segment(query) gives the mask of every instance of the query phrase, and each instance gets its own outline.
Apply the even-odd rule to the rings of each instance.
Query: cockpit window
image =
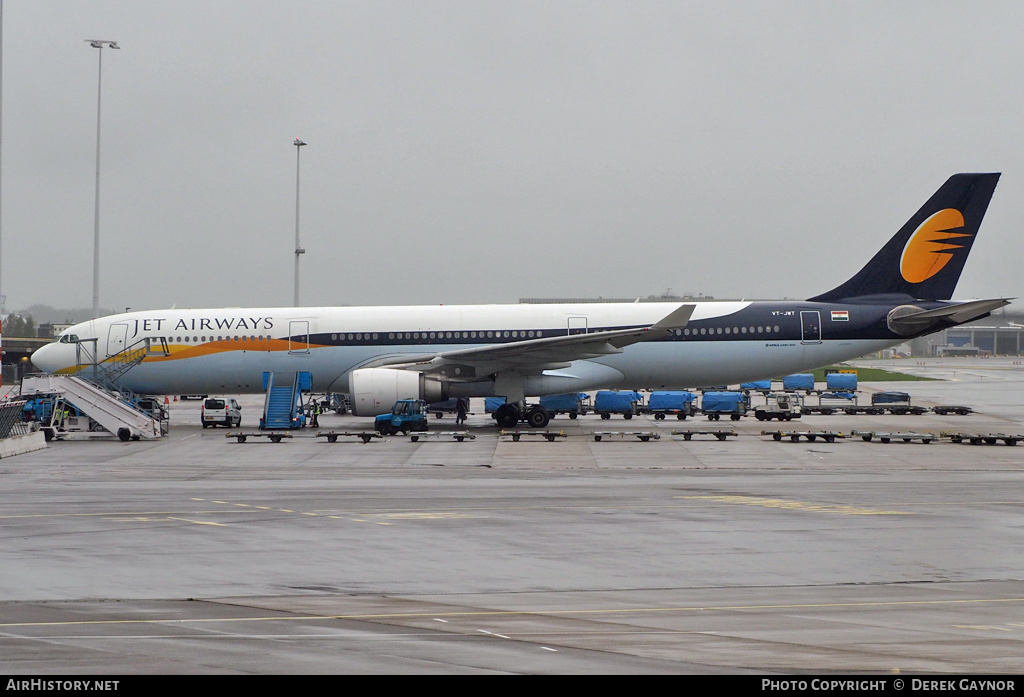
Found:
[[[59,340],[59,343],[79,343],[79,339],[77,335],[71,334],[66,335],[62,335]]]

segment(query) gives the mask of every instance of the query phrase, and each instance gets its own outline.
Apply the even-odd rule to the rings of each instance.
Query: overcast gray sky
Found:
[[[100,305],[117,308],[292,305],[296,156],[293,138],[301,138],[302,305],[515,302],[520,296],[637,296],[672,291],[728,297],[806,297],[831,288],[855,273],[952,172],[1001,171],[1002,178],[958,288],[957,297],[1023,296],[1020,222],[1024,215],[1024,2],[572,2],[224,0],[6,0],[3,7],[2,286],[9,312],[36,303],[78,308],[91,306],[98,54],[83,39],[116,39],[123,50],[103,52]]]

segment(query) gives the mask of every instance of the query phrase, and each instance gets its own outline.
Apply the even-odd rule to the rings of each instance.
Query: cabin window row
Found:
[[[676,329],[674,333],[678,336],[717,335],[778,333],[782,330],[778,324],[773,326],[757,326],[705,328],[692,328]]]
[[[221,335],[216,337],[203,335],[204,336],[183,336],[173,337],[171,340],[181,343],[204,343],[208,341],[247,341],[268,340],[273,337],[260,335],[258,336],[225,336]]]
[[[451,339],[506,338],[538,338],[544,336],[541,330],[508,330],[506,331],[471,331],[439,332],[393,332],[388,334],[388,340]],[[331,334],[332,341],[344,340],[351,341],[378,340],[378,333],[356,333],[354,334]]]

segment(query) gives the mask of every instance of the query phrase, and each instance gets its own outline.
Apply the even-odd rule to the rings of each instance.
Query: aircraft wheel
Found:
[[[547,426],[549,422],[549,417],[547,411],[542,407],[534,406],[536,407],[531,407],[526,416],[526,421],[531,428],[543,428]]]
[[[498,426],[505,428],[515,427],[519,420],[519,412],[516,406],[509,404],[505,404],[498,408],[494,414]]]

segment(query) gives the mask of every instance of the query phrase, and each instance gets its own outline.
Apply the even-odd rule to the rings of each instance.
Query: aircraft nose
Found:
[[[60,368],[59,362],[57,358],[58,347],[53,343],[42,346],[31,354],[31,363],[38,369],[48,373],[56,373]]]

